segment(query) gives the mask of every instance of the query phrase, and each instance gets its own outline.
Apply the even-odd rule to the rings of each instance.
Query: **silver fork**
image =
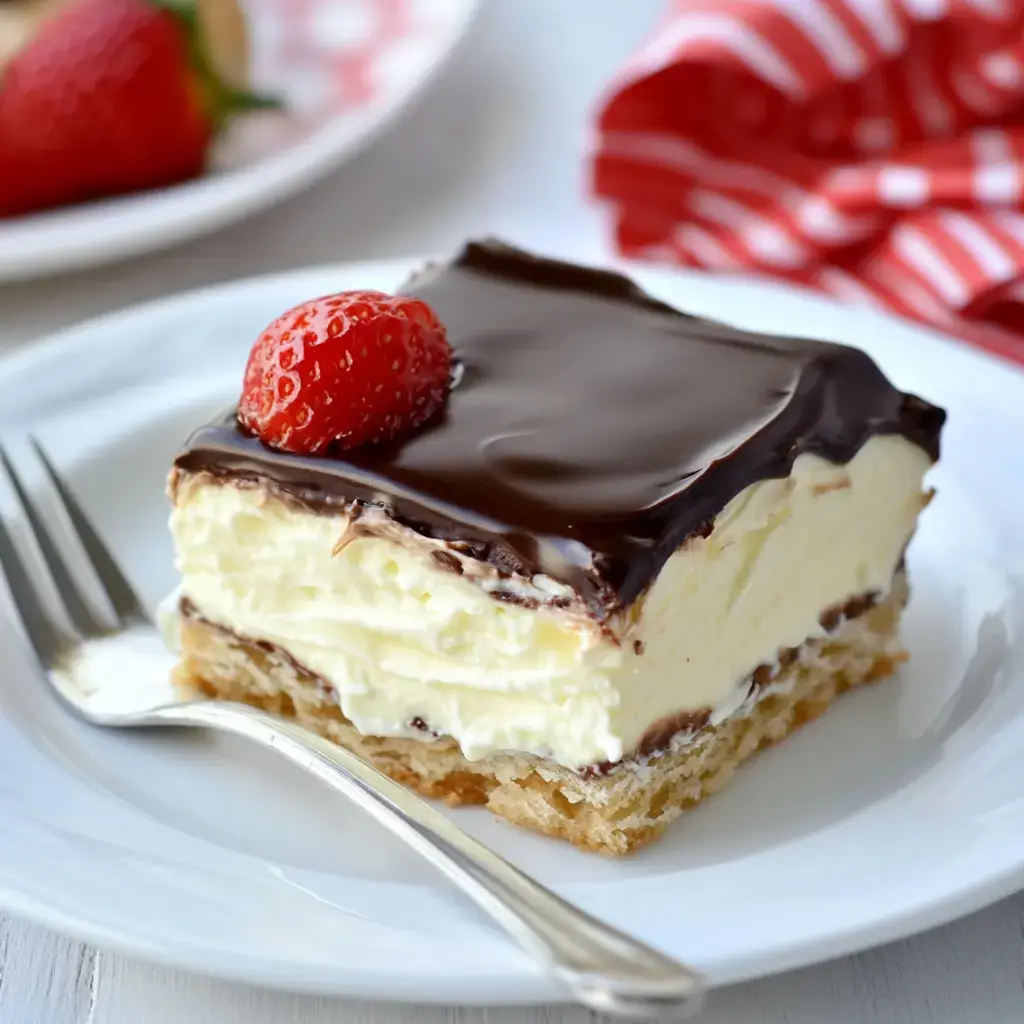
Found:
[[[70,682],[75,663],[98,645],[131,633],[158,640],[152,620],[81,506],[39,445],[31,443],[51,490],[50,514],[63,524],[55,531],[2,445],[0,460],[21,510],[22,536],[0,516],[0,565],[25,632],[51,686],[65,706],[91,724],[107,727],[197,726],[241,735],[282,755],[358,805],[428,861],[487,913],[581,1004],[599,1012],[632,1019],[678,1020],[698,1010],[704,986],[700,974],[601,922],[547,890],[461,830],[429,804],[349,752],[292,723],[245,705],[213,700],[176,700],[168,696],[153,702],[153,688],[144,686],[98,705]],[[70,558],[69,543],[78,557]]]

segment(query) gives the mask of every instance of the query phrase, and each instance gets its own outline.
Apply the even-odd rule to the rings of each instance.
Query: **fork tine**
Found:
[[[29,640],[44,668],[50,668],[57,664],[62,654],[74,644],[74,638],[62,631],[53,621],[47,611],[46,604],[32,582],[31,575],[12,532],[0,514],[0,577],[5,578],[16,611],[22,622]]]
[[[40,552],[73,623],[87,637],[109,631],[109,626],[97,619],[90,609],[75,578],[59,548],[36,503],[30,494],[7,451],[0,444],[0,463],[12,485]]]
[[[36,438],[28,438],[56,493],[59,498],[69,524],[73,529],[122,625],[138,620],[148,620],[148,615],[143,604],[106,545],[84,511],[79,501],[57,471]]]

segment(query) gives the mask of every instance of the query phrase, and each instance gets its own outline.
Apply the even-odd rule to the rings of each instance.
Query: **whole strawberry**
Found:
[[[238,415],[241,424],[270,446],[296,453],[316,453],[328,448],[345,449],[387,440],[422,426],[441,409],[447,395],[451,368],[451,352],[444,327],[430,307],[421,301],[372,291],[350,291],[320,298],[295,307],[272,322],[255,343],[246,366]]]
[[[0,217],[17,215],[72,202],[169,185],[197,176],[204,168],[210,144],[224,120],[238,109],[266,105],[265,101],[234,90],[217,77],[193,0],[79,0],[42,24],[37,34],[9,61],[0,74]]]

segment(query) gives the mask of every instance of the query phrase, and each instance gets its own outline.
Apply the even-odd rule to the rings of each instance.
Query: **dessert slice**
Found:
[[[180,683],[212,696],[246,701],[298,719],[426,795],[487,806],[506,819],[594,850],[620,855],[655,837],[673,818],[722,786],[745,759],[819,714],[844,690],[888,676],[904,657],[896,631],[907,594],[903,554],[927,498],[922,479],[936,457],[945,412],[892,386],[866,354],[838,345],[750,334],[681,313],[647,295],[621,276],[539,258],[488,241],[470,245],[450,264],[428,268],[400,289],[411,300],[352,293],[300,307],[270,328],[253,350],[240,409],[195,432],[177,459],[170,480],[172,530],[182,579]]]

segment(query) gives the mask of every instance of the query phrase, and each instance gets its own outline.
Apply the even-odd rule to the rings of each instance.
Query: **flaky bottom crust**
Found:
[[[429,797],[440,798],[454,805],[482,804],[509,822],[566,840],[583,849],[614,855],[626,854],[657,837],[671,821],[725,785],[744,761],[818,716],[844,691],[888,677],[906,656],[897,643],[898,622],[908,593],[901,574],[889,596],[869,611],[840,625],[831,635],[804,643],[796,660],[778,669],[769,683],[738,714],[689,736],[678,736],[665,752],[625,762],[604,774],[581,774],[531,755],[503,754],[468,762],[453,739],[445,737],[427,741],[362,735],[338,708],[328,687],[276,648],[239,637],[194,615],[181,616],[182,657],[176,682],[193,693],[251,704],[292,719],[359,755],[396,780]]]

